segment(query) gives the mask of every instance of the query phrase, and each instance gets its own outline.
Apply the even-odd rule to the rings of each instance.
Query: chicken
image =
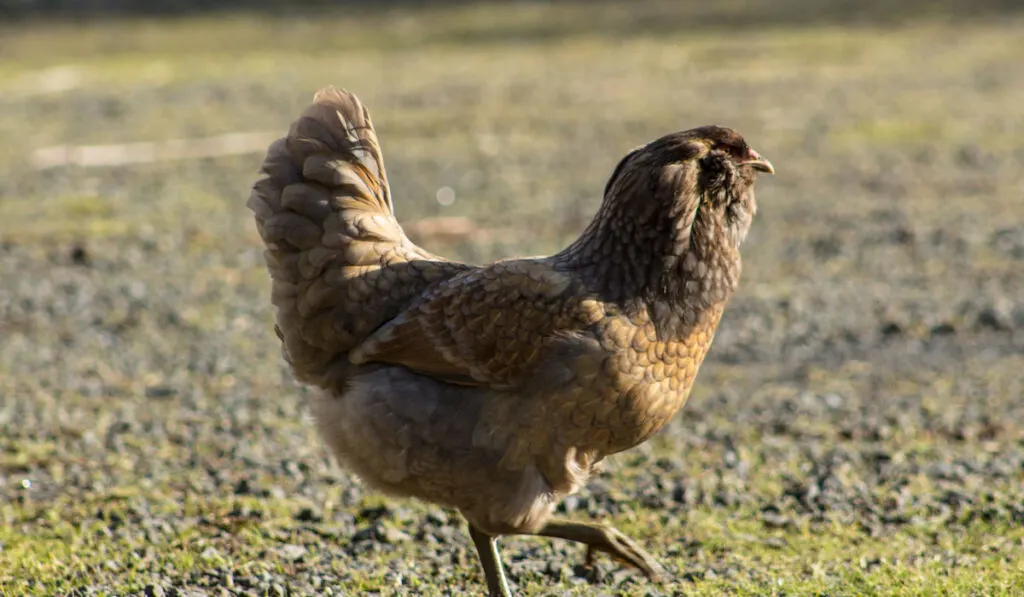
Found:
[[[353,94],[331,88],[320,91],[286,136],[272,144],[248,203],[263,241],[283,354],[298,380],[319,388],[310,406],[320,434],[342,466],[382,493],[419,499],[460,510],[480,558],[490,596],[511,595],[495,541],[500,535],[529,534],[575,541],[610,555],[654,578],[663,571],[649,554],[613,527],[557,520],[551,516],[559,501],[582,488],[601,459],[644,442],[665,425],[685,402],[740,273],[740,248],[756,210],[753,187],[757,171],[774,173],[773,167],[731,129],[713,126],[672,133],[628,153],[613,171],[596,218],[572,245],[550,257],[502,260],[482,267],[458,263],[432,254],[410,242],[395,218],[380,147],[367,111]]]

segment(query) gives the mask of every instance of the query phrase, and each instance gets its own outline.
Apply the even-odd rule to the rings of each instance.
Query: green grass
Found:
[[[1024,579],[1024,532],[1019,525],[991,524],[919,526],[880,537],[870,537],[854,525],[837,523],[799,524],[788,530],[771,529],[759,522],[759,512],[698,508],[668,521],[647,516],[639,505],[635,513],[614,519],[618,527],[664,555],[664,562],[703,579],[666,585],[689,595],[901,595],[1013,595]],[[255,499],[205,500],[180,506],[161,498],[161,494],[123,490],[73,503],[57,503],[44,509],[6,505],[0,511],[5,526],[0,529],[5,595],[63,595],[88,579],[105,584],[112,595],[134,592],[149,584],[152,571],[175,571],[179,574],[203,568],[229,569],[239,576],[272,571],[301,575],[305,562],[295,563],[279,555],[282,544],[302,544],[307,550],[305,561],[331,556],[332,544],[291,519],[300,504],[284,499]],[[129,520],[140,506],[157,515],[164,511],[183,522],[168,541],[154,544],[141,537],[121,536],[110,521]],[[415,542],[408,541],[376,556],[383,559],[380,569],[349,574],[333,589],[338,595],[379,587],[385,580],[387,558],[414,562],[418,554]],[[506,557],[529,544],[544,544],[547,540],[513,539],[505,542]],[[528,595],[551,589],[543,583],[530,583],[520,588]],[[730,577],[716,578],[707,568],[734,570]],[[457,547],[461,558],[473,563],[465,545]],[[426,594],[437,594],[437,586],[421,585]],[[380,502],[370,498],[360,507],[370,507]],[[413,505],[413,517],[422,515],[422,508]],[[20,530],[30,526],[31,536]],[[403,524],[411,532],[410,519]]]

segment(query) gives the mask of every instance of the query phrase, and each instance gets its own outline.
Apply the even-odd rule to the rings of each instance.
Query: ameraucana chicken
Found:
[[[284,138],[272,143],[249,202],[266,249],[278,337],[296,378],[319,389],[310,405],[320,433],[340,463],[368,485],[390,495],[412,497],[457,509],[466,518],[492,597],[511,595],[495,540],[500,535],[531,534],[574,541],[610,555],[654,578],[664,573],[649,554],[611,526],[555,520],[551,515],[559,501],[583,487],[595,465],[607,456],[638,445],[662,428],[685,402],[740,273],[740,248],[756,210],[754,186],[757,171],[774,173],[773,167],[731,129],[712,125],[670,134],[629,152],[613,171],[596,217],[580,237],[563,251],[548,257],[504,260],[478,267],[433,255],[410,242],[395,218],[381,151],[368,112],[353,94],[330,88],[321,90]]]

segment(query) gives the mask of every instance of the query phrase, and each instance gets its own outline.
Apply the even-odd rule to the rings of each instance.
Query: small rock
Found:
[[[770,528],[776,528],[781,529],[794,527],[795,523],[792,519],[777,512],[771,511],[767,511],[762,514],[762,520],[765,525]]]
[[[844,402],[844,398],[840,395],[835,393],[828,393],[830,394],[825,394],[822,398],[826,406],[831,409],[838,409],[842,406]]]
[[[764,540],[764,545],[774,549],[781,549],[785,547],[786,543],[783,539],[776,537],[771,537]]]
[[[278,548],[279,555],[284,559],[292,562],[301,560],[306,555],[307,551],[304,546],[293,544],[287,544]]]
[[[440,526],[448,525],[449,521],[449,518],[446,512],[440,508],[433,507],[428,510],[426,516],[426,520],[432,524]]]
[[[276,485],[261,491],[261,496],[266,498],[281,499],[285,499],[287,496],[286,492],[279,486]]]
[[[409,535],[402,531],[396,528],[388,526],[385,526],[383,536],[384,541],[390,544],[396,544],[405,542],[411,539]]]
[[[330,525],[326,526],[318,526],[311,529],[313,533],[324,539],[331,540],[335,540],[347,533],[346,529],[341,525]]]

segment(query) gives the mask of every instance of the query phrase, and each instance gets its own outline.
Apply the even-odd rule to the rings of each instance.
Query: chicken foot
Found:
[[[620,562],[638,569],[649,579],[656,580],[664,577],[664,571],[652,556],[628,537],[616,529],[606,525],[554,520],[547,523],[533,535],[567,540],[587,545],[585,565],[589,567],[593,561],[594,552],[604,552]],[[483,532],[470,525],[469,532],[478,552],[485,574],[490,597],[512,597],[497,545],[497,537]]]

